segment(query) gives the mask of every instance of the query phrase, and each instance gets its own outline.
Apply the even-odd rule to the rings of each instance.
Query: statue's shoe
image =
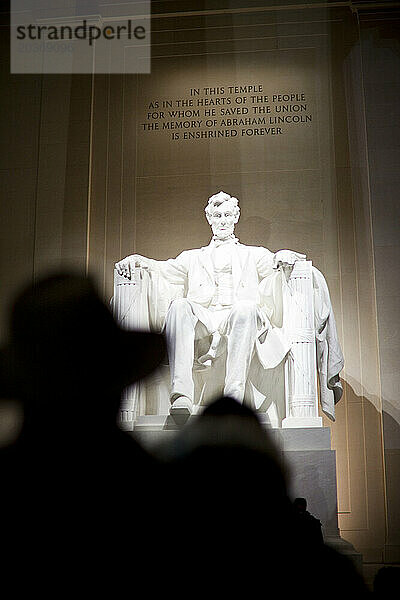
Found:
[[[188,416],[192,414],[193,410],[193,404],[190,399],[184,396],[178,396],[173,402],[170,408],[170,414],[174,416],[175,415],[179,415]]]

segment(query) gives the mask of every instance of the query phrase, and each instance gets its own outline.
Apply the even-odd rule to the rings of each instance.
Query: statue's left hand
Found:
[[[306,255],[294,251],[288,250],[280,250],[274,254],[273,261],[273,268],[278,269],[283,266],[284,267],[290,266],[293,267],[294,263],[299,260],[306,260]]]

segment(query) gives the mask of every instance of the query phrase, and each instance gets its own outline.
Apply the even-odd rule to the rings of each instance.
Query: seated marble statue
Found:
[[[296,261],[305,261],[305,255],[289,250],[281,250],[275,253],[263,247],[242,245],[233,233],[241,212],[237,199],[222,191],[209,198],[205,213],[212,230],[212,238],[208,246],[184,251],[175,258],[162,261],[151,259],[137,254],[126,257],[115,265],[118,274],[131,280],[135,275],[135,270],[139,267],[157,275],[159,280],[170,286],[177,286],[182,292],[166,306],[162,326],[167,338],[171,383],[170,390],[171,414],[189,413],[193,412],[194,392],[193,367],[197,369],[206,368],[214,363],[219,357],[224,356],[224,381],[223,394],[243,403],[250,367],[255,356],[262,372],[275,368],[282,362],[290,350],[290,343],[282,331],[282,299],[273,274],[283,275],[291,272]],[[338,386],[338,370],[330,374],[331,390]],[[325,302],[332,311],[326,287]],[[333,419],[333,407],[325,411]],[[325,326],[328,318],[325,314]]]

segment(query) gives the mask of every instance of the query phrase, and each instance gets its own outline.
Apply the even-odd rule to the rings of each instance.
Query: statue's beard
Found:
[[[225,239],[234,235],[234,226],[227,226],[222,232],[219,228],[216,227],[212,227],[212,231],[215,238],[221,239]]]

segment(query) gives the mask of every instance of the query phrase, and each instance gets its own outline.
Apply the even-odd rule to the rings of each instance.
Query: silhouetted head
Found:
[[[307,502],[305,498],[304,498],[299,497],[294,500],[293,505],[295,511],[301,513],[306,512],[307,506]]]
[[[261,424],[257,416],[251,409],[228,397],[222,397],[209,404],[202,413],[185,426],[175,438],[173,448],[174,459],[187,470],[194,486],[205,490],[211,487],[215,511],[217,506],[228,514],[229,506],[248,508],[254,494],[262,496],[265,510],[267,505],[280,505],[286,496],[286,484],[282,469],[281,458],[273,440]],[[225,501],[228,497],[235,498],[234,504],[227,505]],[[189,485],[189,475],[185,480],[185,485]]]
[[[202,413],[203,416],[229,416],[246,417],[255,420],[258,424],[258,419],[252,409],[230,397],[224,396],[216,399],[205,407]]]
[[[91,413],[95,421],[101,411],[110,411],[110,398],[115,398],[114,413],[122,390],[125,386],[145,376],[155,369],[165,355],[165,345],[163,336],[153,333],[122,330],[116,323],[108,307],[101,301],[91,280],[74,274],[57,274],[43,279],[23,291],[13,305],[11,316],[11,338],[8,347],[2,351],[3,365],[3,384],[8,395],[20,398],[36,410],[43,409],[58,412],[61,408],[66,416],[78,397],[81,409]]]

